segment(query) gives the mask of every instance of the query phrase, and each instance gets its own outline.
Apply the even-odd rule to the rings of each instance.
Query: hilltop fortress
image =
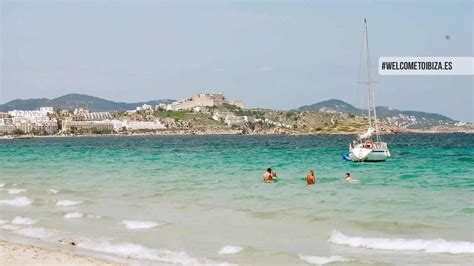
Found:
[[[239,100],[227,100],[224,96],[222,92],[220,93],[202,93],[185,100],[182,100],[174,102],[165,106],[165,109],[174,111],[181,110],[191,110],[200,111],[201,108],[205,107],[209,107],[220,106],[226,104],[233,105],[243,109],[244,105],[243,101]]]

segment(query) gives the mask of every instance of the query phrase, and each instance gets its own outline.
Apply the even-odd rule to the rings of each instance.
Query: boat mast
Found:
[[[369,127],[373,126],[372,125],[371,112],[371,91],[370,72],[370,59],[369,55],[368,38],[368,31],[366,18],[364,18],[365,30],[366,53],[366,69],[367,75],[368,95],[368,103],[367,101],[368,107],[368,113]]]
[[[372,127],[372,108],[373,110],[373,118],[377,140],[378,141],[380,141],[378,129],[378,125],[376,113],[375,103],[373,89],[372,91],[371,85],[372,83],[370,75],[370,57],[369,50],[368,31],[367,22],[366,18],[364,18],[365,30],[366,51],[367,69],[367,75],[368,97],[368,111],[369,127]]]

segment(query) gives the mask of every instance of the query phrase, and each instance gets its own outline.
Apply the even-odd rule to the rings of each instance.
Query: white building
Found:
[[[9,111],[8,114],[12,117],[8,124],[5,124],[6,120],[2,121],[2,129],[6,131],[10,130],[11,126],[24,132],[27,133],[34,131],[40,132],[45,131],[49,133],[55,133],[58,131],[58,127],[56,119],[50,119],[48,115],[54,112],[52,107],[40,107],[40,110],[17,110]]]
[[[87,109],[81,108],[76,108],[74,111],[73,115],[71,117],[73,121],[100,121],[108,119],[112,116],[109,112],[91,112]]]
[[[144,104],[140,107],[136,107],[136,111],[147,110],[151,110],[154,108],[150,105]]]
[[[214,112],[212,118],[217,121],[221,120],[228,125],[243,124],[247,122],[255,122],[255,120],[256,120],[254,116],[236,116],[234,113],[230,112]]]
[[[28,119],[34,121],[38,121],[49,120],[48,114],[54,112],[52,107],[40,107],[40,109],[38,110],[17,110],[9,111],[8,114],[12,117],[20,117]]]
[[[152,130],[165,129],[166,127],[159,121],[128,121],[114,120],[109,121],[113,124],[113,128],[115,131],[119,131],[123,129],[124,128],[127,130]]]

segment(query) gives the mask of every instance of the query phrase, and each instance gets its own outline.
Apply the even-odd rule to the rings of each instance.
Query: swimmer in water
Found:
[[[265,173],[264,172],[263,179],[265,183],[269,183],[273,182],[273,180],[272,169],[270,168],[269,167]]]
[[[348,172],[346,172],[344,176],[345,180],[348,181],[352,181],[353,179],[350,173]]]
[[[312,170],[310,170],[306,178],[307,178],[307,185],[312,185],[316,183],[316,178],[314,174],[314,171]]]
[[[272,179],[273,181],[277,181],[278,178],[277,173],[276,171],[272,171]]]

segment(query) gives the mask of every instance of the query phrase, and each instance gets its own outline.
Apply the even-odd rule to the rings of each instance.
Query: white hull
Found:
[[[352,162],[375,162],[384,161],[389,157],[388,152],[389,151],[381,150],[370,150],[370,151],[362,156],[359,152],[357,155],[353,151],[349,153],[349,156]]]
[[[385,161],[389,156],[390,158],[390,153],[385,142],[376,142],[373,148],[367,148],[363,144],[359,144],[354,147],[350,147],[349,158],[354,162],[376,162]]]

